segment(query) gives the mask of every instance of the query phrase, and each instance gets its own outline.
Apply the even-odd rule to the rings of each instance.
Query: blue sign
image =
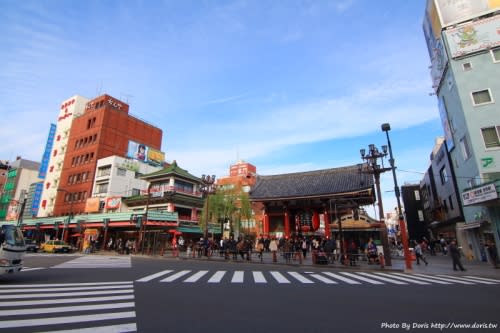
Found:
[[[43,179],[45,179],[49,164],[50,158],[51,153],[54,141],[56,130],[56,126],[55,124],[51,124],[44,152],[40,166],[39,171],[38,178]]]

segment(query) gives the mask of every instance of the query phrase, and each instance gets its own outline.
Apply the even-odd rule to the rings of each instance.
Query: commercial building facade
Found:
[[[500,21],[500,1],[466,0],[454,2],[438,0],[428,0],[424,20],[424,31],[431,61],[431,71],[434,92],[438,100],[438,106],[445,134],[446,143],[452,164],[463,210],[464,220],[457,225],[457,237],[461,238],[463,247],[471,258],[483,258],[485,241],[495,241],[498,250],[500,241],[500,108],[497,101],[500,97],[500,38],[498,27]]]

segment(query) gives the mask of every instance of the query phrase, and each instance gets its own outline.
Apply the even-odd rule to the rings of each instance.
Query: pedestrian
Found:
[[[499,268],[499,262],[497,249],[495,243],[492,241],[490,239],[487,243],[487,248],[490,260],[494,268]]]
[[[273,237],[269,245],[269,249],[272,253],[273,263],[276,263],[277,261],[277,257],[278,243],[276,239],[276,238]]]
[[[457,266],[459,267],[461,271],[466,271],[466,270],[462,265],[460,259],[460,251],[457,245],[456,240],[452,240],[450,244],[449,245],[448,250],[452,258],[453,265],[453,269],[457,272]]]
[[[416,261],[417,265],[420,265],[420,262],[418,261],[422,260],[425,264],[427,267],[428,263],[424,255],[423,256],[422,246],[416,240],[415,242],[414,249],[416,257]]]

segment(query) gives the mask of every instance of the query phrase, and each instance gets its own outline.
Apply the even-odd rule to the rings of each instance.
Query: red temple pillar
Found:
[[[329,238],[331,237],[330,222],[330,216],[328,211],[326,207],[325,206],[324,215],[325,231],[325,235],[328,239]]]
[[[285,208],[284,219],[285,238],[289,238],[290,236],[290,222],[289,217],[288,210],[289,209]]]
[[[266,235],[270,234],[269,233],[269,217],[267,213],[268,212],[264,212],[263,227],[263,233]]]

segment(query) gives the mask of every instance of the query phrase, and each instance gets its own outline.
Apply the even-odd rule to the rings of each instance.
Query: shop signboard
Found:
[[[497,194],[495,183],[491,183],[483,186],[472,189],[468,191],[464,191],[462,194],[462,198],[464,206],[470,205],[496,199],[498,198],[498,192]]]

